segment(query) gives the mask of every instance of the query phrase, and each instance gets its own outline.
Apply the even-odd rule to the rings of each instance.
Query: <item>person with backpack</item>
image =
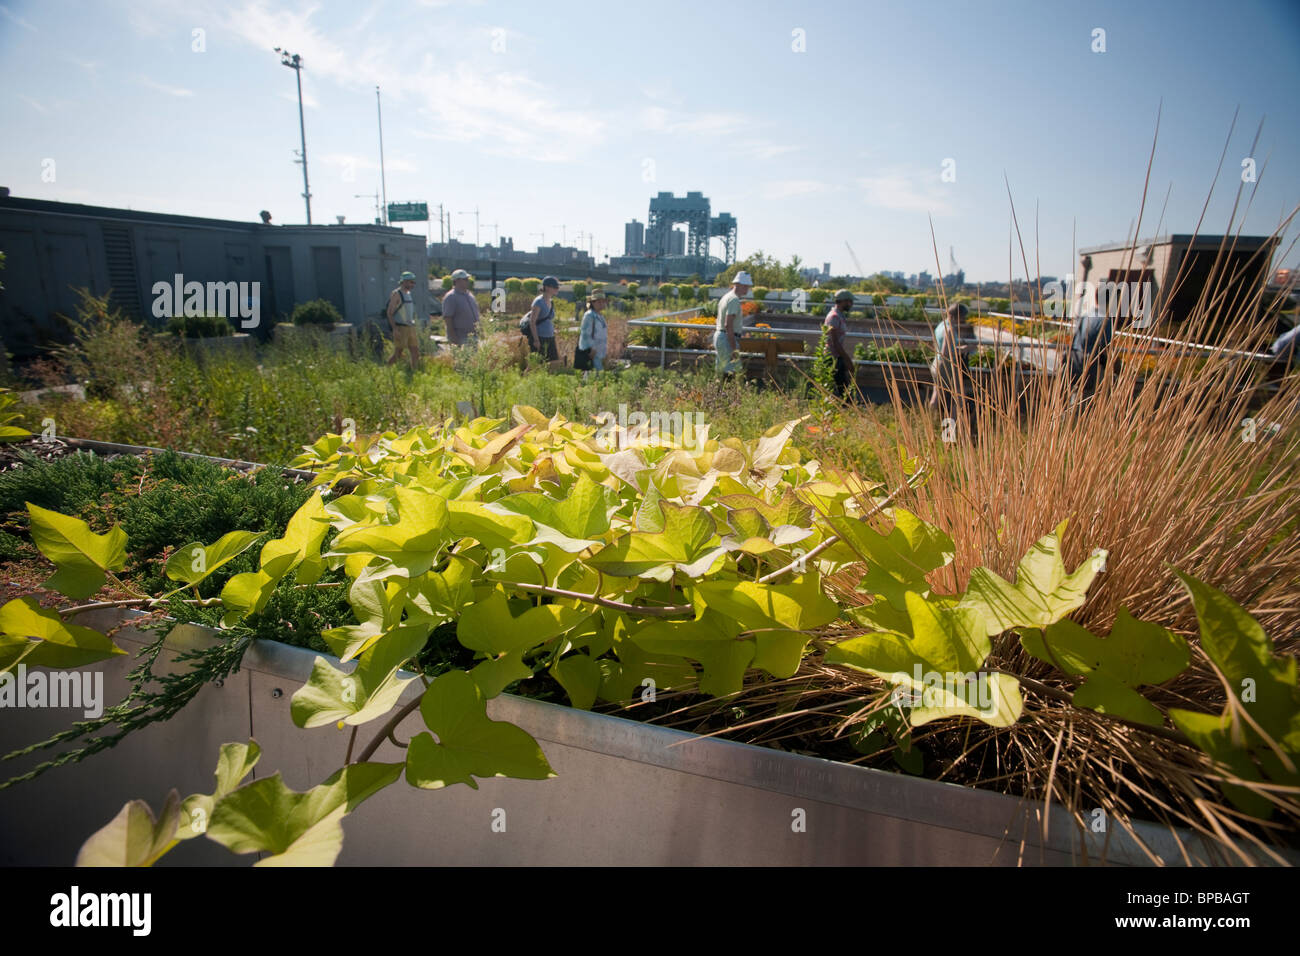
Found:
[[[543,279],[541,292],[534,300],[529,311],[520,321],[520,330],[528,341],[532,351],[540,353],[549,361],[557,361],[558,355],[555,339],[553,300],[559,289],[559,280],[553,276],[548,276]]]
[[[394,353],[387,361],[388,366],[394,364],[403,352],[407,352],[412,370],[418,369],[420,358],[418,329],[412,292],[415,286],[416,277],[413,272],[405,271],[401,273],[399,286],[390,293],[386,314],[392,333],[394,345]]]
[[[941,419],[959,419],[959,414],[967,419],[973,432],[974,429],[974,395],[967,346],[963,344],[963,323],[969,311],[966,305],[954,302],[948,309],[944,320],[935,327],[936,354],[931,363],[933,385],[929,405],[939,409]]]
[[[607,303],[607,295],[598,289],[587,297],[588,308],[581,321],[578,345],[575,352],[574,369],[602,371],[607,347],[607,323],[603,313]]]
[[[1084,310],[1076,320],[1070,348],[1067,370],[1075,402],[1086,402],[1093,396],[1107,370],[1109,348],[1114,336],[1114,322],[1107,310]]]

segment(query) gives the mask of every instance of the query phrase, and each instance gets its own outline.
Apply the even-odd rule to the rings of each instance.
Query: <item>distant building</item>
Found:
[[[1162,326],[1176,335],[1176,327],[1191,317],[1203,299],[1233,304],[1251,302],[1258,287],[1267,283],[1273,256],[1280,241],[1277,236],[1239,236],[1175,234],[1140,240],[1131,245],[1120,243],[1081,249],[1077,275],[1066,277],[1074,291],[1064,297],[1083,310],[1105,308],[1112,313],[1145,320],[1140,327]],[[1242,310],[1235,305],[1231,308],[1210,308],[1217,316],[1239,316]]]
[[[453,240],[428,245],[428,257],[444,269],[465,268],[479,276],[492,261],[502,266],[503,276],[512,272],[538,271],[562,271],[569,275],[591,274],[596,265],[588,250],[553,243],[550,247],[540,247],[534,252],[515,250],[512,237],[500,237],[496,246],[486,244],[478,246]]]
[[[377,320],[402,271],[426,275],[425,239],[391,227],[371,225],[273,225],[83,205],[0,195],[0,247],[7,255],[6,269],[0,273],[0,332],[5,348],[21,359],[48,345],[69,340],[69,327],[58,315],[74,317],[78,300],[74,290],[84,288],[99,296],[110,292],[113,304],[157,329],[166,322],[162,286],[202,284],[222,314],[234,316],[229,300],[239,288],[256,289],[257,323],[239,313],[234,322],[245,331],[269,332],[274,322],[289,315],[296,304],[323,297],[335,305],[346,321],[357,323]],[[418,314],[428,308],[426,283],[417,282],[414,292]]]
[[[643,223],[634,219],[625,224],[625,236],[624,255],[629,256],[637,256],[645,253],[645,228]]]
[[[670,235],[669,250],[669,255],[685,255],[686,234],[683,230],[673,229]]]

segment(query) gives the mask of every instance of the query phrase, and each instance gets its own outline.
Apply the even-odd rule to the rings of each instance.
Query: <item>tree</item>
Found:
[[[800,286],[802,278],[798,271],[801,260],[798,256],[792,256],[790,263],[783,265],[778,258],[766,256],[760,249],[745,259],[732,264],[719,274],[715,281],[718,285],[725,287],[729,286],[738,272],[743,270],[750,273],[755,285],[780,289],[794,289]]]

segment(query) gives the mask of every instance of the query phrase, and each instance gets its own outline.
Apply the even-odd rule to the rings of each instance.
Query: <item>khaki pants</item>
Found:
[[[401,355],[403,351],[408,352],[410,364],[413,368],[417,366],[420,354],[418,330],[416,326],[408,325],[395,325],[393,334],[395,350],[387,364],[393,364]]]

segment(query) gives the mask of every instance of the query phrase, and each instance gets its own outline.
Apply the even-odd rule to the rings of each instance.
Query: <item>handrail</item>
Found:
[[[1128,331],[1116,330],[1113,335],[1119,337],[1138,339],[1148,343],[1155,343],[1189,349],[1223,353],[1258,360],[1273,360],[1272,354],[1267,352],[1254,352],[1168,338]],[[1074,330],[1074,322],[1048,318],[1016,316],[1004,313],[988,312],[987,316],[1001,319],[1008,318],[1048,325],[1056,325]],[[1154,353],[1162,350],[1147,348],[1146,351]]]

